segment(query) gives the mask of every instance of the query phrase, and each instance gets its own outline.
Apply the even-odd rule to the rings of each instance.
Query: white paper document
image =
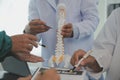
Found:
[[[74,75],[64,74],[60,74],[61,80],[89,80],[87,76],[86,75],[86,71],[82,71],[84,72],[80,75]]]

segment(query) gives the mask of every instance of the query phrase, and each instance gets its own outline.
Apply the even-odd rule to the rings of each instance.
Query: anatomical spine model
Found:
[[[65,23],[66,17],[66,6],[65,5],[61,3],[60,5],[59,3],[57,10],[58,8],[58,25],[57,38],[57,42],[56,46],[55,55],[52,56],[49,62],[50,63],[50,67],[55,67],[54,63],[55,64],[56,64],[57,67],[60,63],[64,62],[64,66],[63,67],[67,68],[70,60],[70,56],[69,55],[65,55],[64,52],[64,46],[63,35],[61,35],[61,30]]]

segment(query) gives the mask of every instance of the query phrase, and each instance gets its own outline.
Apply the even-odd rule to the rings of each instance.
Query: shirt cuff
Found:
[[[104,50],[92,50],[95,52],[91,53],[91,57],[92,55],[96,60],[101,68],[102,67],[103,67],[103,71],[106,71],[109,67],[111,62],[112,56],[111,54],[107,54],[111,52]]]
[[[26,33],[31,33],[29,32],[30,28],[28,24],[25,26],[25,28],[23,32]]]
[[[73,38],[78,39],[79,37],[79,31],[77,27],[74,27],[76,25],[73,24]]]
[[[88,74],[96,80],[99,80],[101,77],[103,73],[102,71],[98,73],[90,72],[88,70]]]
[[[103,69],[102,71],[98,73],[94,73],[93,71],[87,70],[89,75],[97,80],[99,80],[101,77],[104,71],[104,69],[103,67],[104,67],[103,64],[101,64],[102,55],[96,54],[95,53],[94,51],[93,53],[89,54],[95,58],[100,67],[102,67]]]
[[[94,51],[92,54],[91,52],[91,56],[93,56],[96,60],[100,67],[103,67],[103,63],[102,65],[101,62],[103,55],[99,55],[99,52],[97,55]]]

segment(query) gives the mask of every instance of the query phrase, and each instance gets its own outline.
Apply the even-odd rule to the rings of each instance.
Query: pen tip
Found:
[[[71,74],[76,68],[77,67],[72,67],[74,68],[70,69]]]
[[[42,44],[41,46],[46,47],[46,46]]]
[[[75,68],[74,66],[72,70],[75,70],[76,66]]]
[[[74,72],[74,71],[76,67],[72,67],[74,68],[70,69],[69,73],[70,71],[70,73]]]

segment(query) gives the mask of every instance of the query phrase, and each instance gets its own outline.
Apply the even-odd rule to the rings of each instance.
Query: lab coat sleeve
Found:
[[[116,20],[115,12],[116,11],[114,11],[107,20],[107,21],[104,26],[100,33],[96,39],[94,45],[93,51],[94,51],[91,55],[95,57],[98,63],[102,68],[103,66],[103,72],[107,70],[107,68],[108,70],[112,59],[112,55],[113,55],[116,42],[117,36]]]
[[[28,15],[29,21],[30,21],[34,19],[39,19],[39,16],[37,8],[35,2],[36,4],[36,0],[30,0],[29,5],[29,17]]]
[[[81,8],[80,13],[82,16],[82,21],[81,21],[77,23],[73,23],[74,38],[79,39],[93,34],[96,29],[97,26],[99,22],[98,11],[97,7],[98,1],[99,0],[81,0],[81,4],[80,8],[81,6],[80,10]]]
[[[29,21],[36,19],[39,19],[39,15],[36,5],[36,0],[30,0],[29,5],[29,16],[28,17]],[[39,41],[40,41],[41,37],[41,34],[38,34],[36,35]]]

